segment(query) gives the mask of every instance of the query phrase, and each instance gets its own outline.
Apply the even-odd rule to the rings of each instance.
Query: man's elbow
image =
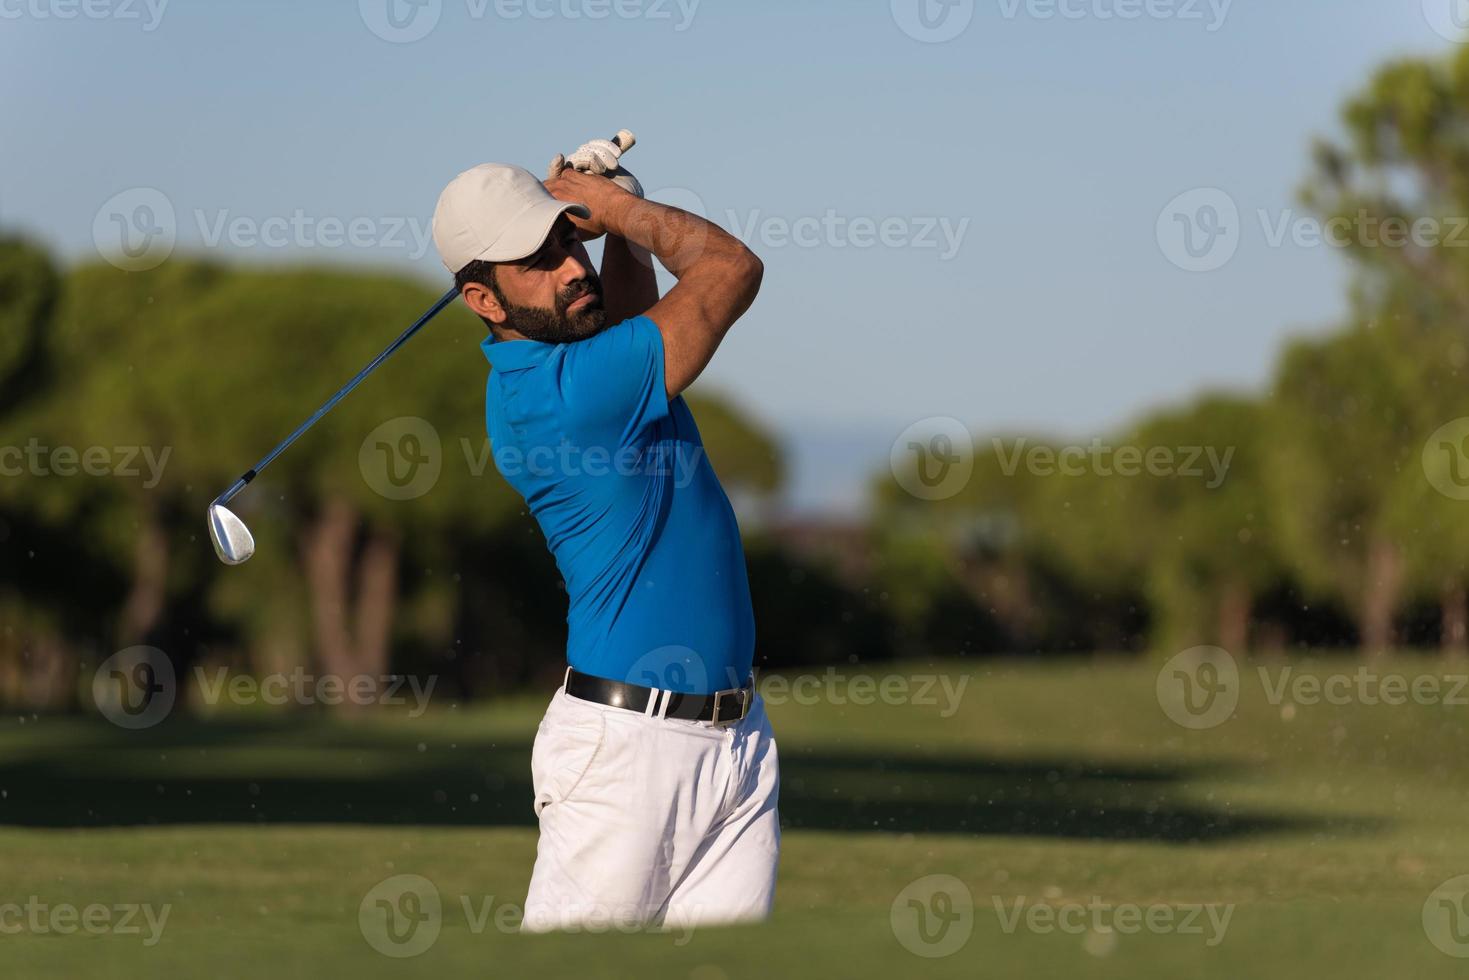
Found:
[[[763,281],[764,269],[763,261],[749,248],[742,246],[736,256],[734,275],[742,285],[747,304],[754,301]]]

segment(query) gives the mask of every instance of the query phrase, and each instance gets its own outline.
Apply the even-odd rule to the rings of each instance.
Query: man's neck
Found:
[[[496,342],[519,340],[526,340],[530,339],[513,329],[497,325],[490,327],[490,332]]]

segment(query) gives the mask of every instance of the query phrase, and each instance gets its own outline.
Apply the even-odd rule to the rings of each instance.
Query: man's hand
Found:
[[[590,219],[582,219],[568,213],[567,217],[577,226],[583,240],[595,240],[608,232],[607,221],[617,209],[637,199],[606,177],[593,176],[553,162],[553,175],[543,183],[552,195],[562,202],[584,204],[592,213]]]
[[[616,141],[604,139],[597,139],[585,143],[568,157],[559,154],[552,161],[548,177],[554,177],[564,168],[569,168],[592,175],[605,176],[628,192],[639,198],[645,197],[641,183],[633,174],[622,167],[620,160],[624,150]],[[622,136],[629,140],[634,139],[630,132],[624,130]]]

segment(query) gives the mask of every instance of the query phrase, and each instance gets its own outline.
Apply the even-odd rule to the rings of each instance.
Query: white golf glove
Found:
[[[567,164],[579,171],[599,175],[620,169],[621,148],[611,140],[597,139],[585,143],[567,158]]]
[[[625,190],[639,198],[644,198],[644,191],[638,179],[620,165],[620,158],[623,151],[614,141],[605,139],[597,139],[584,144],[569,156],[558,155],[552,162],[550,169],[552,177],[564,167],[595,175],[606,176]]]

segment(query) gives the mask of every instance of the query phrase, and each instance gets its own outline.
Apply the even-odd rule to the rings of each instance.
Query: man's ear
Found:
[[[507,318],[507,314],[492,290],[483,284],[469,283],[464,286],[461,294],[467,306],[481,318],[497,325],[503,324]]]

